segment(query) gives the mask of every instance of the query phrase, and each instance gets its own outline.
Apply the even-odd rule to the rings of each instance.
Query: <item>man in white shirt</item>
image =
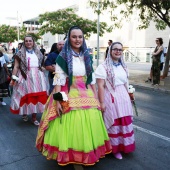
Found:
[[[163,48],[163,50],[162,54],[160,58],[160,71],[164,70],[163,69],[163,65],[165,61],[165,57],[167,52],[166,53],[167,49],[165,48]]]

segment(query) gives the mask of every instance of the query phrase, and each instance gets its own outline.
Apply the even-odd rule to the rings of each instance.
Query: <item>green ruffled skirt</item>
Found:
[[[98,160],[106,154],[111,152],[111,147],[106,129],[103,121],[102,114],[99,110],[95,108],[79,110],[72,110],[68,113],[62,115],[62,118],[58,117],[51,121],[49,123],[48,127],[45,132],[44,135],[42,150],[41,151],[43,155],[47,157],[47,159],[53,159],[57,161],[61,165],[66,165],[70,163],[73,163],[87,165],[91,165],[95,164]]]

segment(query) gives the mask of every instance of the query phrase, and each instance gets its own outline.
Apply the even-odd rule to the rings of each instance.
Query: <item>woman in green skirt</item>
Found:
[[[76,26],[69,28],[68,37],[63,48],[56,61],[56,66],[53,84],[55,87],[46,104],[45,110],[42,116],[36,141],[36,147],[48,159],[53,159],[57,161],[59,165],[75,164],[84,165],[94,165],[102,157],[111,152],[111,146],[99,107],[95,85],[95,79],[92,66],[92,59],[87,48],[82,30]],[[58,92],[65,92],[69,102],[58,102],[55,97]]]

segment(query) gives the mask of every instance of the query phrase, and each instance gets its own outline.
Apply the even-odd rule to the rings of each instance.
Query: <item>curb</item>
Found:
[[[131,84],[135,87],[146,90],[150,90],[163,93],[167,93],[170,94],[170,90],[165,89],[161,88],[158,87],[158,88],[151,87],[143,86],[140,84],[135,83],[131,82],[130,84]]]

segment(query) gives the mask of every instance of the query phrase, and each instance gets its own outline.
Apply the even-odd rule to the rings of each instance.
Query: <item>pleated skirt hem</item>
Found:
[[[70,164],[79,164],[87,166],[89,166],[93,165],[98,162],[100,158],[104,158],[106,154],[112,153],[111,152],[110,147],[110,143],[109,141],[105,141],[105,144],[101,146],[98,147],[92,151],[86,152],[81,151],[77,151],[73,149],[69,149],[68,151],[60,151],[58,147],[48,145],[44,145],[43,148],[42,154],[49,160],[55,160],[57,161],[59,165],[64,166]]]
[[[108,129],[108,134],[110,138],[110,140],[112,147],[112,153],[116,153],[120,152],[127,153],[133,152],[135,149],[135,141],[133,127],[132,122],[132,118],[131,116],[127,116],[125,117],[119,118],[114,121],[114,123],[110,129]]]
[[[36,146],[39,151],[48,159],[52,159],[57,161],[59,165],[75,164],[90,165],[94,165],[101,158],[105,156],[105,154],[111,153],[112,149],[106,129],[103,120],[101,112],[95,108],[79,110],[71,110],[69,113],[62,115],[62,118],[58,117],[53,120],[49,120],[48,126],[42,126],[39,130],[36,142]]]

